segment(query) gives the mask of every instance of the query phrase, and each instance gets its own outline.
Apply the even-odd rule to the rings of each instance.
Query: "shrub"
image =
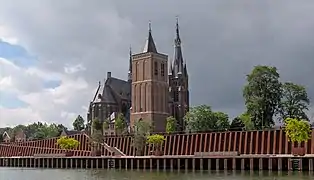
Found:
[[[75,149],[79,146],[80,142],[73,138],[65,137],[67,136],[64,136],[60,137],[57,141],[57,143],[60,147],[61,148],[66,150]]]

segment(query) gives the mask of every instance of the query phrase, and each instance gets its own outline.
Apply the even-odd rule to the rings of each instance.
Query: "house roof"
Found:
[[[83,131],[69,130],[64,129],[64,132],[67,133],[65,134],[69,136],[72,135],[81,134],[82,132]]]
[[[2,135],[4,138],[5,136],[8,137],[10,139],[12,138],[10,136],[7,132],[6,130]]]

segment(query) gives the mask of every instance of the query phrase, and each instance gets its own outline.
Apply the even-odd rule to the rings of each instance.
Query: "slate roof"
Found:
[[[153,39],[151,31],[151,26],[149,22],[149,32],[148,37],[145,44],[143,51],[143,53],[151,52],[156,53],[157,53],[157,49]]]
[[[104,88],[103,87],[102,100],[104,102],[113,103],[117,103],[117,98],[125,100],[129,100],[130,98],[131,87],[129,82],[117,78],[111,77],[109,78],[107,78]]]

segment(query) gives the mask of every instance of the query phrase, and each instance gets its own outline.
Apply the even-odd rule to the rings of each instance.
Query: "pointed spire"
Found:
[[[129,53],[129,66],[128,77],[128,81],[132,81],[132,51],[131,46],[130,44]]]
[[[152,36],[151,29],[151,23],[149,20],[149,32],[148,37],[145,44],[143,51],[143,53],[145,53],[152,52],[157,53],[157,50]]]
[[[178,17],[176,17],[176,33],[174,41],[174,49],[173,66],[173,71],[175,76],[178,76],[178,74],[182,74],[183,70],[183,59],[181,45],[181,41],[179,31],[179,26]]]
[[[176,46],[180,46],[181,45],[181,41],[179,31],[179,23],[178,16],[176,16],[176,33],[175,44]]]

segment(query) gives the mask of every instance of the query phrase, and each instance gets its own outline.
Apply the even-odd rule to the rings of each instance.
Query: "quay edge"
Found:
[[[291,171],[295,170],[300,171],[306,171],[313,172],[314,162],[314,155],[309,155],[301,157],[292,156],[260,155],[247,155],[243,156],[238,156],[160,156],[124,156],[116,157],[118,156],[86,157],[88,156],[80,157],[35,157],[0,157],[0,167],[40,168],[51,168],[74,169],[125,169],[134,170],[138,169],[163,170],[190,170],[194,171],[211,170],[232,170],[253,171],[257,170],[280,171]]]

